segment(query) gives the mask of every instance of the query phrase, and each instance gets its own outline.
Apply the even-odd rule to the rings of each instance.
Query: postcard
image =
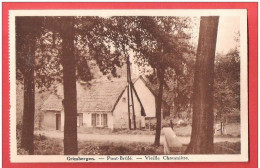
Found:
[[[247,10],[243,9],[127,9],[91,9],[84,10],[9,10],[10,114],[10,145],[11,163],[54,163],[64,162],[68,163],[89,162],[248,162],[248,65]]]

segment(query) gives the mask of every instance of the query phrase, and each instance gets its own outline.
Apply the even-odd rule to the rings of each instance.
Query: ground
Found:
[[[79,132],[82,133],[93,134],[112,135],[110,134],[115,135],[125,134],[138,135],[155,135],[155,130],[136,130],[122,129],[116,130],[97,128],[84,128],[84,132],[82,131]],[[220,136],[218,133],[216,136],[217,137],[239,137],[240,135],[240,124],[238,123],[229,123],[231,124],[226,124],[225,129],[225,135]],[[173,129],[177,136],[190,136],[191,134],[191,125],[186,125],[188,126],[177,126],[173,127]],[[163,132],[162,133],[163,135]]]
[[[113,142],[109,142],[103,143],[105,142],[99,142],[88,141],[84,142],[80,142],[79,145],[79,154],[82,155],[153,155],[155,154],[162,155],[164,151],[163,150],[163,146],[156,147],[151,144],[147,143],[131,143],[123,142],[117,143]]]
[[[155,136],[154,135],[155,131],[135,130],[114,130],[114,131],[107,129],[87,129],[87,131],[83,133],[81,132],[78,133],[78,140],[79,154],[84,155],[109,155],[143,155],[156,154],[158,155],[163,154],[163,150],[164,136],[162,132],[160,143],[162,144],[158,147],[153,146]],[[58,155],[63,154],[63,139],[64,133],[60,131],[41,131],[37,130],[39,131],[35,131],[35,155]],[[214,137],[215,149],[215,154],[233,154],[240,153],[240,137],[237,130],[240,130],[238,124],[226,126],[226,131],[228,134],[224,136],[220,136],[218,135]],[[178,138],[183,144],[183,150],[184,152],[190,140],[191,126],[184,126],[182,127],[175,127],[174,130],[177,134]],[[19,146],[20,137],[19,132],[18,134],[18,154],[27,154],[26,151],[22,150]],[[18,127],[18,132],[20,129]]]
[[[125,143],[123,142],[132,143],[148,143],[152,144],[154,141],[155,136],[153,135],[146,135],[122,134],[96,134],[82,133],[78,133],[78,140],[81,141],[104,142]],[[36,134],[43,135],[47,137],[57,138],[59,139],[63,139],[63,132],[59,131],[37,131]],[[214,140],[214,142],[226,142],[224,141],[233,142],[238,142],[240,141],[240,137],[215,137]],[[188,136],[179,136],[178,139],[184,144],[188,144],[190,140],[190,137]],[[161,136],[161,140],[160,141],[162,145],[164,140],[163,135],[161,135]]]
[[[163,144],[158,147],[154,146],[152,143],[142,142],[129,142],[131,141],[123,142],[97,141],[89,140],[79,140],[78,145],[78,155],[163,155]],[[35,145],[35,155],[63,155],[63,140],[60,138],[52,138],[41,135],[36,135],[34,143]],[[230,142],[224,141],[226,142],[219,142],[215,143],[215,154],[236,154],[240,153],[240,141],[234,142]],[[20,148],[18,142],[18,151],[17,151],[19,155],[28,154],[28,153]],[[182,151],[184,152],[187,146],[188,145],[184,145]]]

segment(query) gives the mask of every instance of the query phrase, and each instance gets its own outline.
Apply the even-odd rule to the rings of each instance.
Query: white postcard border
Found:
[[[138,10],[140,9],[128,10],[116,10],[112,9],[106,10],[87,9],[85,10],[9,10],[9,51],[10,57],[9,59],[10,87],[10,154],[11,162],[24,163],[61,162],[65,162],[67,163],[72,162],[76,163],[77,162],[244,162],[248,161],[248,94],[248,69],[247,34],[247,11],[244,9],[191,9],[193,10],[186,9],[182,10],[176,9],[169,10],[161,9],[156,9],[150,10],[146,9]],[[241,20],[240,27],[240,49],[241,59],[240,70],[241,84],[240,88],[241,104],[241,154],[228,154],[206,155],[153,155],[159,157],[159,160],[149,160],[145,159],[145,155],[127,155],[132,156],[133,160],[107,160],[107,156],[101,155],[78,155],[74,156],[58,155],[17,155],[16,130],[16,94],[15,49],[15,16],[102,16],[106,17],[111,16],[221,16],[240,16]],[[73,158],[93,158],[96,160],[84,160],[78,161],[72,160],[68,160],[68,157]],[[176,159],[164,160],[165,156],[176,157]],[[177,160],[177,157],[181,158],[182,157],[188,158],[188,160],[184,159]]]

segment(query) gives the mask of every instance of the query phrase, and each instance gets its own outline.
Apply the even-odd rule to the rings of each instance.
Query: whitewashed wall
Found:
[[[114,110],[113,114],[114,124],[114,128],[118,129],[124,128],[128,128],[128,108],[127,93],[127,89],[125,89],[124,92],[121,97],[117,104],[117,105]],[[141,120],[141,107],[139,101],[138,101],[136,96],[133,91],[134,97],[134,103],[136,119],[136,124],[137,128],[144,127],[145,123],[141,121],[145,121],[143,120]],[[132,114],[132,110],[130,110],[131,112],[130,117],[131,115],[131,120],[133,121]],[[133,127],[133,122],[132,123],[132,129]]]
[[[59,112],[49,111],[44,111],[44,117],[42,123],[42,128],[46,130],[56,130],[56,113],[60,113]]]
[[[155,98],[151,91],[149,89],[145,84],[143,80],[139,78],[138,78],[136,82],[134,84],[135,87],[139,97],[145,110],[146,116],[147,117],[155,117],[156,115],[156,109]]]
[[[114,113],[106,113],[108,117],[108,128],[114,129],[114,128],[118,129],[119,128],[128,128],[128,108],[127,93],[127,89],[125,89],[113,112]],[[139,97],[145,110],[146,116],[147,117],[155,117],[156,113],[155,100],[155,98],[151,91],[147,88],[143,80],[139,78],[134,84],[135,87]],[[145,125],[145,121],[144,117],[141,116],[141,107],[138,100],[137,99],[136,95],[134,93],[134,104],[135,108],[136,122],[137,128],[144,127]],[[46,113],[45,111],[45,117],[44,115],[45,120],[44,123],[48,128],[53,127],[53,129],[56,129],[56,117],[54,112]],[[92,119],[91,112],[83,112],[83,123],[85,127],[92,127],[91,123]],[[61,126],[62,132],[64,129],[64,112],[62,109],[61,114]],[[132,114],[132,110],[130,110],[131,112],[131,120],[133,121]],[[133,122],[132,123],[132,128],[133,126]]]

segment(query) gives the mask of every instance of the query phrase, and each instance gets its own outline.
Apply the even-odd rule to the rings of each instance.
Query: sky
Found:
[[[220,16],[219,20],[217,36],[216,51],[216,53],[225,54],[226,54],[231,50],[238,46],[238,42],[235,41],[235,37],[236,37],[238,32],[240,32],[240,17],[238,16]],[[191,42],[197,50],[197,46],[199,34],[200,18],[198,17],[191,17],[191,24],[192,28],[187,32],[191,33]],[[142,70],[146,70],[150,71],[152,69],[148,67],[143,68],[137,67],[139,66],[134,63],[135,62],[132,54],[130,54],[130,61],[132,64],[132,74],[147,73]]]
[[[240,32],[240,17],[238,16],[221,16],[219,19],[216,48],[216,53],[220,53],[224,54],[228,53],[231,49],[233,49],[238,45],[235,39],[237,33]],[[193,19],[192,17],[192,28],[190,33],[193,35],[191,35],[192,37],[191,41],[194,45],[196,49],[197,47],[198,40],[199,34],[199,27],[200,21],[198,17],[194,17]],[[134,74],[138,74],[141,73],[140,69],[141,68],[136,65],[135,64],[133,59],[130,61],[133,63],[132,66],[132,70]],[[151,69],[147,67],[146,67],[145,69]]]
[[[227,53],[228,51],[236,46],[236,43],[234,39],[236,33],[240,32],[240,17],[234,17],[236,16],[230,17],[230,16],[228,17],[220,17],[219,21],[218,34],[217,40],[216,51],[217,52],[221,53],[223,50],[223,53]]]
[[[218,31],[217,36],[216,53],[222,53],[224,54],[228,52],[232,49],[236,47],[237,43],[235,40],[236,32],[237,34],[240,30],[240,17],[236,16],[221,16],[219,19]],[[192,37],[193,35],[192,40],[196,46],[198,42],[199,26],[199,22],[200,22],[198,18],[194,18],[195,19],[192,19],[193,22]]]

